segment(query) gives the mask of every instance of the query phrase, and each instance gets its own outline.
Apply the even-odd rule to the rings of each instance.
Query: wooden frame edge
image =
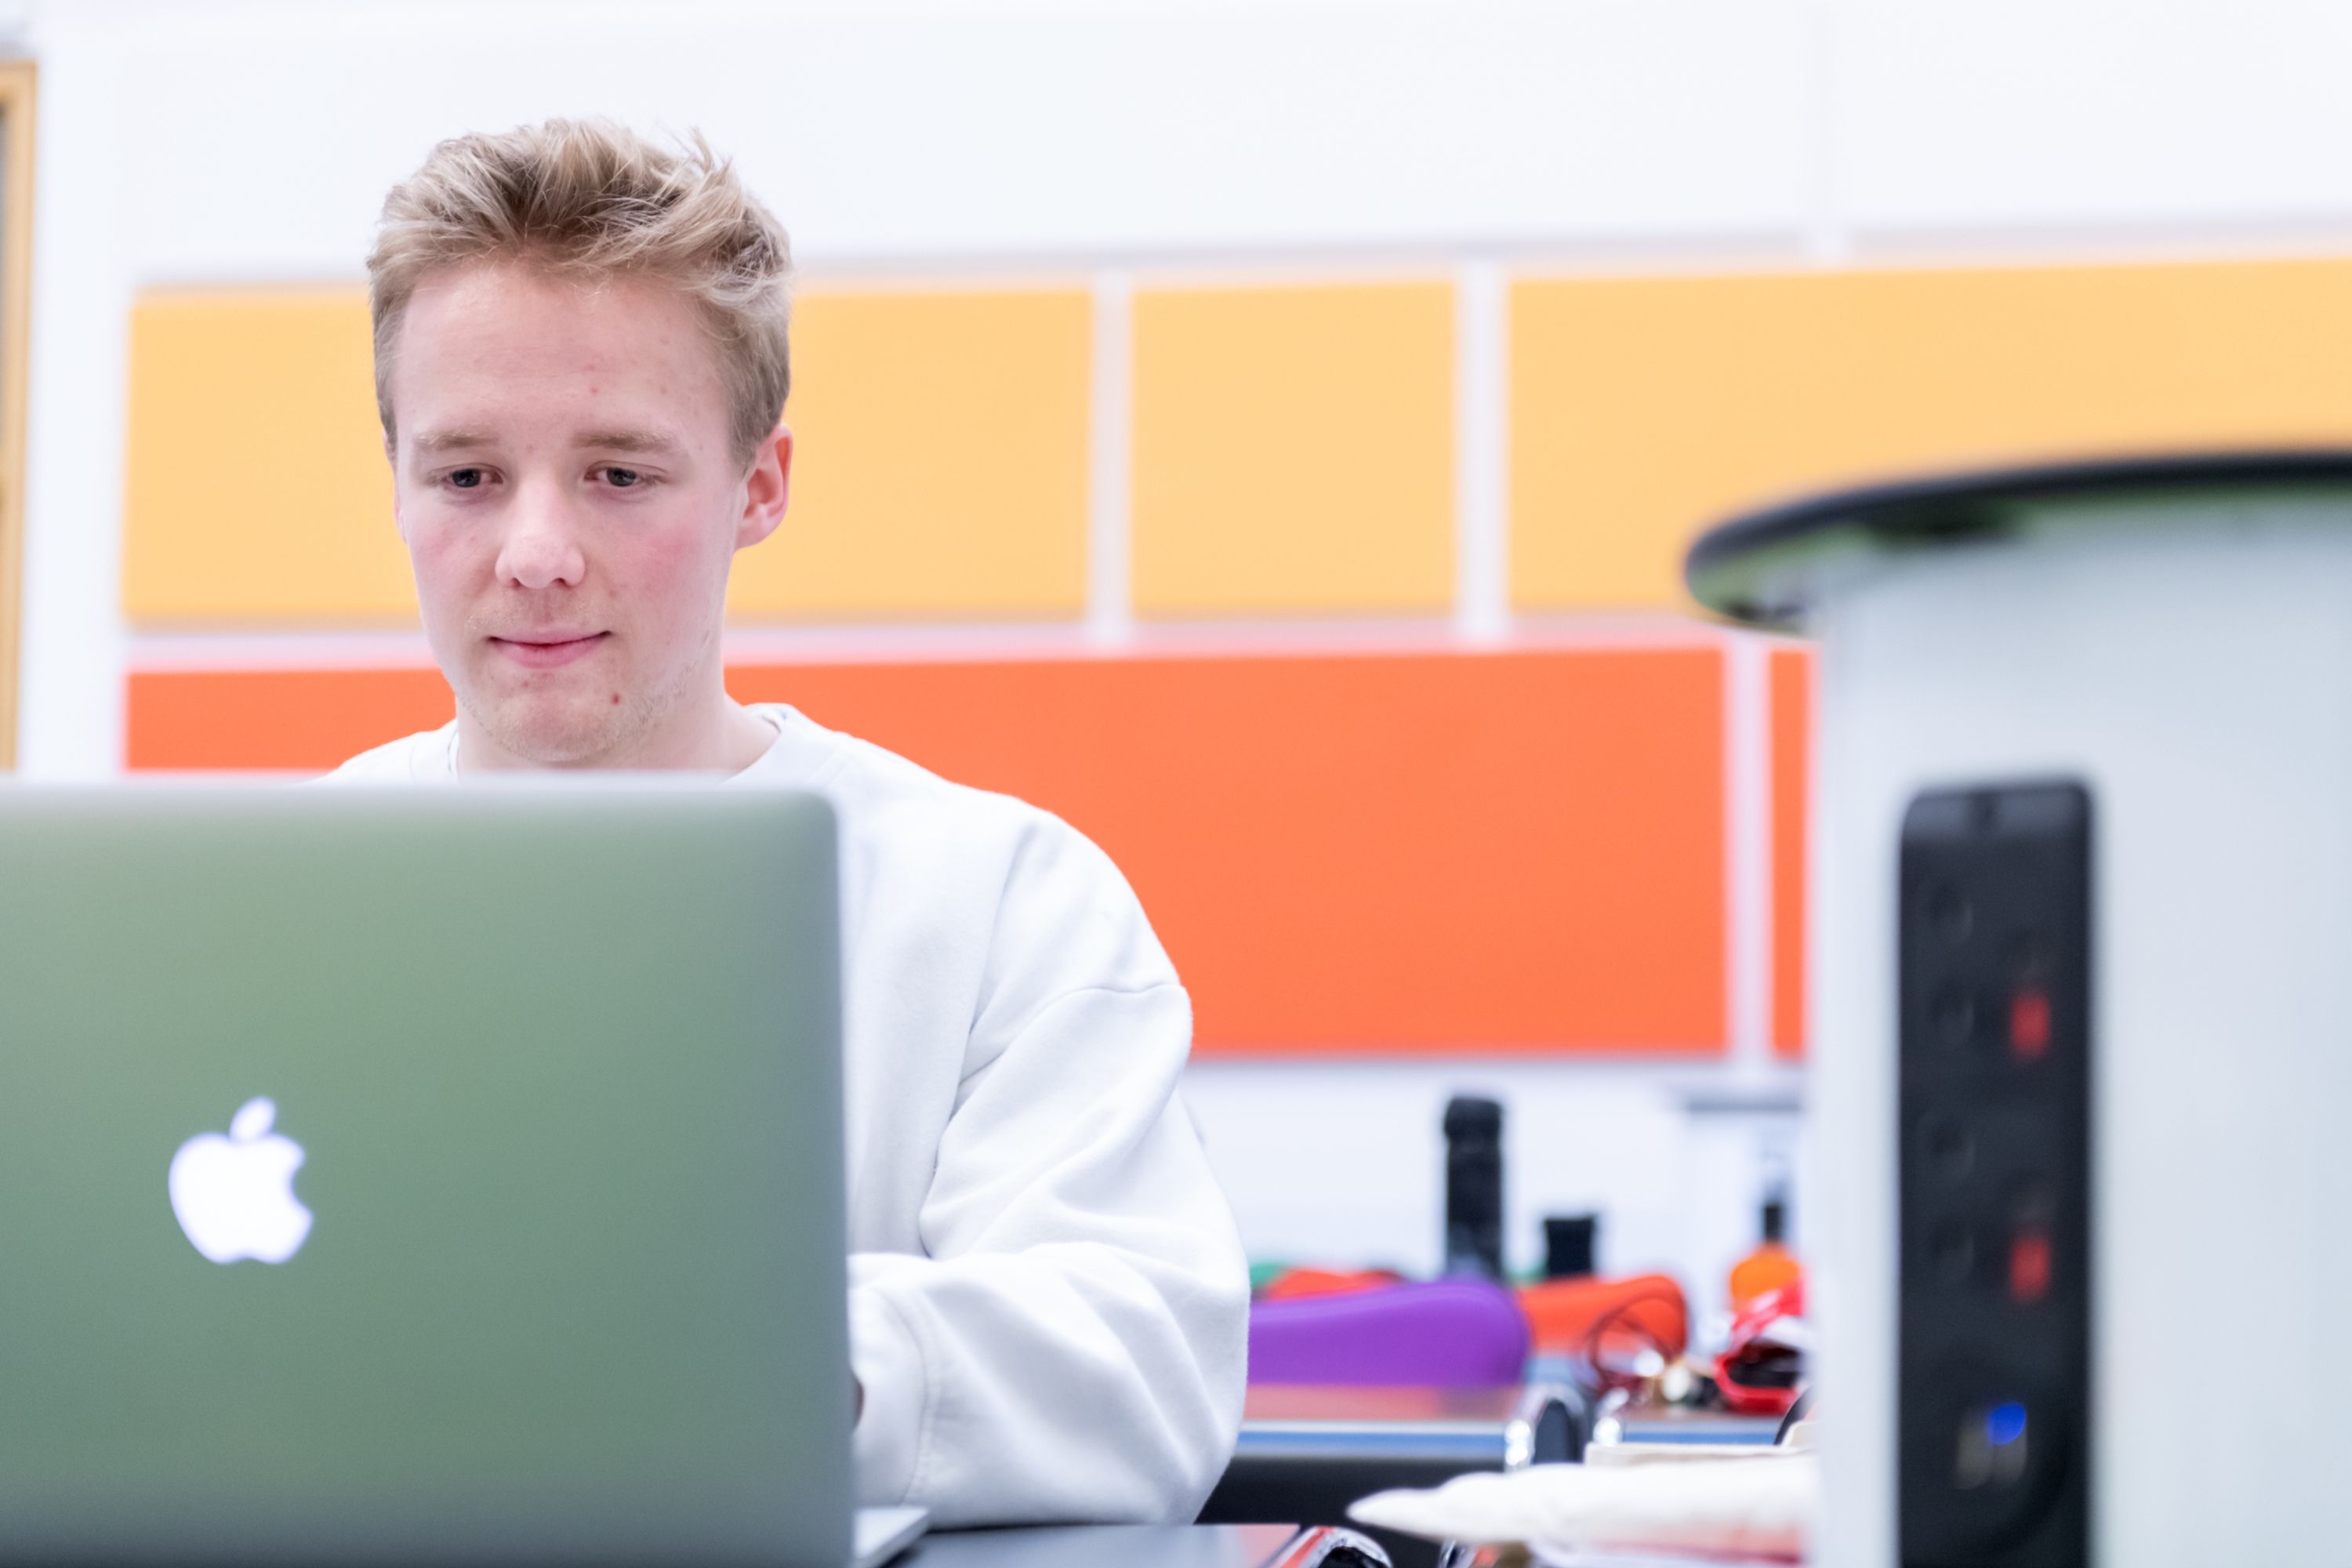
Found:
[[[13,771],[16,764],[24,551],[35,148],[36,66],[30,59],[0,59],[0,145],[5,145],[5,201],[0,201],[0,772]]]

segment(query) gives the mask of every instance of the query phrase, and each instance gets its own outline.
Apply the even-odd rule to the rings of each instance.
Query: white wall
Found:
[[[30,778],[106,778],[120,769],[122,676],[134,659],[190,655],[122,626],[116,589],[127,306],[144,283],[357,277],[379,194],[443,134],[567,112],[708,130],[784,216],[810,274],[1071,272],[1105,279],[1440,262],[1490,286],[1495,262],[1596,268],[1830,264],[1892,258],[2269,251],[2352,244],[2352,9],[2317,0],[2102,5],[2052,0],[1538,0],[1337,5],[1330,0],[838,0],[833,4],[357,0],[0,0],[0,30],[41,64],[21,765]],[[1515,1246],[1532,1251],[1538,1210],[1604,1205],[1611,1267],[1668,1263],[1711,1280],[1744,1237],[1759,1143],[1779,1139],[1780,1113],[1692,1113],[1692,1095],[1793,1089],[1760,1056],[1768,1008],[1760,737],[1730,734],[1732,1064],[1664,1070],[1627,1063],[1202,1064],[1191,1092],[1254,1244],[1266,1253],[1426,1264],[1435,1247],[1435,1115],[1454,1085],[1497,1089],[1513,1105]],[[1522,637],[1493,602],[1495,539],[1469,548],[1463,626]]]

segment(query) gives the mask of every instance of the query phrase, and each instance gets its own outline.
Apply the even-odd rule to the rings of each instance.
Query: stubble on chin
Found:
[[[654,725],[654,707],[645,697],[614,682],[573,682],[574,689],[522,689],[502,692],[480,689],[488,682],[469,682],[457,693],[467,716],[500,751],[527,764],[543,767],[591,766],[630,752]]]
[[[720,632],[715,622],[696,646],[695,656],[672,666],[659,688],[650,689],[627,678],[632,671],[619,671],[608,679],[587,679],[498,691],[499,671],[479,671],[456,692],[467,715],[503,752],[530,765],[552,768],[635,767],[657,731],[699,700],[706,663],[715,664],[719,656]]]

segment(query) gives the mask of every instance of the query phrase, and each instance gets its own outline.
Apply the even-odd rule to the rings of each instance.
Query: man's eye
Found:
[[[467,468],[452,471],[447,477],[448,482],[455,488],[465,489],[478,488],[485,479],[485,471],[478,468]]]
[[[604,470],[608,482],[615,488],[635,488],[642,483],[642,476],[638,471],[616,467],[607,467]]]

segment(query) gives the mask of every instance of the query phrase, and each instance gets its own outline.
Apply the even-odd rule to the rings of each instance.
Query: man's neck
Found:
[[[461,706],[457,717],[457,770],[461,773],[547,771],[696,771],[735,774],[754,764],[776,740],[774,727],[721,692],[710,708],[690,716],[693,721],[672,724],[640,736],[625,747],[565,763],[544,763],[516,754],[499,744]]]

